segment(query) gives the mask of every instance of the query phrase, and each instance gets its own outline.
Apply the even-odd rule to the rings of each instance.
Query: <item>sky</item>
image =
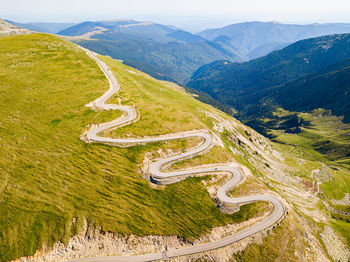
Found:
[[[252,21],[276,21],[284,23],[296,23],[301,24],[312,23],[341,22],[350,23],[350,0],[169,0],[49,0],[0,0],[0,17],[19,22],[36,22],[40,21],[49,22],[77,22],[89,20],[101,20],[123,18],[131,18],[141,20],[149,20],[164,24],[172,24],[183,28],[200,30],[200,27],[216,27],[239,22]]]

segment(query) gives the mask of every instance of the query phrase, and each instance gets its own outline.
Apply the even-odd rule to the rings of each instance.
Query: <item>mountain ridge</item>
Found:
[[[215,43],[201,37],[176,28],[151,22],[141,22],[133,20],[119,20],[117,21],[110,21],[84,22],[59,32],[60,35],[65,35],[74,37],[70,40],[94,51],[105,55],[109,55],[113,58],[123,60],[127,64],[143,70],[154,77],[165,80],[170,80],[180,83],[186,82],[189,77],[199,66],[218,59],[228,59],[234,61],[243,61],[239,54],[226,49],[219,43]]]
[[[193,74],[191,80],[188,84],[189,87],[206,93],[220,102],[232,107],[237,111],[233,114],[239,119],[262,134],[284,143],[293,140],[299,145],[304,145],[323,154],[328,158],[346,162],[349,156],[350,145],[346,138],[346,131],[341,132],[337,129],[348,129],[346,124],[350,122],[350,82],[350,34],[325,36],[299,41],[281,50],[273,52],[267,56],[239,64],[226,61],[217,61],[202,67]],[[318,113],[327,116],[324,125],[317,119],[315,111],[320,109],[328,110],[332,113]],[[333,127],[329,124],[328,114],[338,116],[341,120],[334,121]],[[334,136],[330,135],[332,127]],[[313,139],[320,142],[311,143]],[[295,134],[294,137],[285,134]]]
[[[265,55],[279,48],[303,39],[311,38],[324,35],[346,33],[350,33],[350,24],[341,23],[325,24],[310,24],[306,25],[290,24],[285,24],[273,22],[261,22],[255,21],[253,22],[247,22],[228,25],[220,28],[210,29],[205,30],[199,33],[199,35],[208,39],[208,40],[212,40],[220,36],[226,36],[231,38],[228,45],[239,50],[242,54],[247,56],[252,59]]]
[[[72,26],[76,24],[74,23],[67,23],[51,22],[53,23],[47,22],[36,22],[24,23],[20,23],[10,20],[6,20],[7,22],[22,28],[27,29],[33,31],[47,33],[57,33],[62,30],[64,29]]]
[[[207,92],[210,95],[238,109],[244,108],[244,104],[237,99],[232,95],[229,96],[220,94],[220,90],[231,93],[235,90],[240,93],[240,99],[246,95],[251,97],[251,92],[260,91],[263,89],[279,85],[306,74],[315,72],[340,61],[350,56],[350,34],[343,34],[341,35],[332,35],[303,40],[297,42],[279,51],[275,51],[267,56],[243,63],[230,63],[227,61],[218,61],[204,66],[196,71],[192,76],[188,86],[192,88]]]

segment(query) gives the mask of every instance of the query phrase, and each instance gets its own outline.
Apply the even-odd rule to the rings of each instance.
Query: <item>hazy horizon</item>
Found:
[[[89,0],[66,0],[54,1],[34,0],[30,1],[22,0],[0,0],[0,17],[6,19],[24,23],[29,22],[75,22],[105,20],[124,18],[153,21],[158,23],[172,25],[192,31],[197,31],[206,28],[223,26],[234,23],[257,21],[266,22],[276,21],[281,23],[294,24],[333,23],[350,23],[350,2],[343,0],[324,1],[308,0],[286,0],[282,1],[270,0],[261,1],[257,0],[243,1],[239,0],[218,0],[214,2],[207,0],[178,0],[177,2],[156,0],[143,1],[139,0],[120,1],[106,0],[95,1]]]

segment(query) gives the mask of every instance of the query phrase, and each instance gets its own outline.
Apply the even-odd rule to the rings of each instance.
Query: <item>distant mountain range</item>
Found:
[[[294,111],[302,111],[320,108],[328,109],[338,115],[343,115],[345,123],[350,121],[350,34],[342,34],[319,37],[300,41],[281,50],[274,52],[267,56],[244,63],[233,63],[226,61],[217,61],[202,67],[194,73],[188,86],[192,88],[206,93],[223,103],[231,106],[238,110],[237,116],[247,123],[254,121],[255,128],[260,129],[256,125],[256,120],[270,114],[278,106]]]
[[[181,30],[173,26],[167,26],[151,22],[141,22],[129,19],[107,21],[84,22],[62,30],[58,34],[80,38],[74,42],[100,53],[124,60],[125,63],[144,71],[157,78],[174,81],[182,84],[186,82],[194,71],[204,64],[223,59],[232,62],[243,62],[266,55],[272,52],[283,48],[299,40],[319,36],[340,33],[350,33],[350,24],[326,24],[294,25],[269,22],[251,22],[228,25],[222,28],[205,30],[197,35]]]
[[[40,32],[49,33],[51,33],[55,34],[64,29],[72,26],[76,24],[74,23],[50,23],[40,22],[34,23],[36,22],[26,23],[20,23],[8,20],[5,20],[8,22],[16,26],[33,31]]]
[[[218,59],[226,59],[239,62],[245,61],[240,56],[229,50],[224,48],[222,44],[209,41],[201,36],[195,35],[172,26],[167,26],[151,22],[141,22],[128,19],[121,20],[90,22],[84,22],[62,30],[57,34],[73,37],[72,41],[101,54],[108,55],[114,58],[123,60],[125,64],[135,67],[159,79],[174,81],[180,83],[184,83],[195,70],[204,64],[209,63]]]
[[[350,24],[314,24],[304,25],[282,24],[274,22],[247,22],[245,23],[241,23],[229,25],[221,28],[205,30],[199,33],[199,35],[211,41],[223,44],[224,47],[228,49],[234,49],[247,59],[254,59],[266,55],[275,50],[281,49],[290,44],[300,40],[325,35],[345,33],[350,33]]]
[[[291,25],[268,22],[249,22],[229,25],[222,28],[206,30],[196,35],[177,28],[173,26],[164,25],[152,22],[138,21],[131,19],[119,19],[104,21],[88,21],[76,24],[70,23],[19,23],[8,21],[15,25],[34,31],[52,33],[70,37],[69,40],[94,51],[121,60],[126,64],[141,70],[159,79],[173,81],[184,85],[193,73],[201,66],[219,60],[226,60],[230,62],[244,62],[268,54],[273,51],[281,49],[298,40],[323,35],[350,32],[350,24],[323,24],[301,25]]]

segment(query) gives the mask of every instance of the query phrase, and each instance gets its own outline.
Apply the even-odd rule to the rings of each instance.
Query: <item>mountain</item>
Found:
[[[98,33],[100,34],[111,33],[119,33],[136,36],[149,39],[149,40],[164,41],[171,40],[166,35],[176,31],[174,28],[159,24],[151,22],[141,22],[130,19],[120,19],[118,20],[103,21],[91,22],[83,22],[58,32],[59,35],[74,36],[78,36],[85,35],[90,33],[89,37]]]
[[[108,81],[101,69],[81,48],[56,36],[47,34],[29,34],[0,38],[0,104],[0,260],[5,262],[20,258],[21,261],[65,261],[79,258],[120,255],[127,256],[194,246],[225,237],[241,227],[251,227],[272,213],[272,208],[263,201],[234,207],[218,202],[215,196],[218,185],[226,182],[227,176],[220,173],[188,178],[170,185],[153,185],[148,178],[149,165],[155,160],[192,150],[203,141],[197,137],[121,147],[89,142],[85,132],[93,126],[122,117],[119,110],[96,110],[86,106],[109,90]],[[197,261],[210,260],[263,261],[330,261],[347,261],[350,242],[345,214],[348,206],[342,204],[350,187],[348,170],[331,161],[324,161],[295,146],[273,143],[230,116],[206,104],[200,102],[176,84],[157,80],[109,57],[98,56],[117,77],[121,90],[111,98],[111,103],[119,103],[136,107],[139,117],[136,121],[116,129],[106,130],[101,135],[116,138],[147,137],[192,131],[204,130],[215,137],[213,146],[206,151],[167,167],[167,170],[187,170],[203,165],[210,167],[218,163],[230,163],[231,167],[238,166],[245,179],[229,193],[230,197],[271,194],[286,202],[285,218],[260,233],[219,250],[183,258]]]
[[[258,58],[258,57],[266,55],[275,50],[280,49],[290,44],[300,40],[314,37],[333,34],[350,33],[350,24],[313,24],[305,25],[283,24],[272,22],[247,22],[245,23],[241,23],[229,25],[221,28],[205,30],[199,33],[199,35],[211,41],[215,41],[215,39],[226,37],[225,38],[226,45],[237,50],[243,55],[250,59]]]
[[[15,35],[26,34],[30,33],[30,31],[26,29],[21,28],[12,24],[2,19],[0,19],[0,37],[2,36]]]
[[[218,61],[204,66],[195,72],[187,85],[191,88],[207,93],[213,98],[237,110],[236,116],[245,123],[270,138],[276,138],[277,133],[272,130],[283,130],[288,133],[300,133],[304,129],[308,129],[310,124],[308,120],[303,121],[309,117],[304,118],[297,112],[310,112],[319,108],[330,110],[334,114],[343,118],[344,123],[350,123],[350,87],[349,82],[350,34],[342,34],[319,37],[300,41],[281,50],[272,53],[264,57],[240,64],[226,61]],[[345,140],[343,145],[331,147],[334,152],[327,150],[327,156],[331,158],[349,159],[350,144]],[[295,113],[278,113],[278,107]],[[333,126],[334,132],[342,126],[341,121]],[[327,130],[332,127],[318,125],[320,129]],[[338,144],[346,132],[336,139]],[[344,126],[340,128],[347,131],[350,127]],[[328,135],[322,140],[329,141]],[[323,137],[322,130],[318,137]],[[311,149],[318,146],[310,145]],[[312,118],[315,125],[316,119]]]
[[[58,32],[74,25],[76,24],[74,23],[55,23],[39,22],[23,23],[19,23],[14,21],[6,20],[8,22],[16,26],[33,31],[39,32],[50,33],[54,33],[52,34],[58,33]]]
[[[333,64],[341,61],[350,56],[350,34],[345,34],[341,35],[333,35],[304,40],[298,42],[278,51],[276,51],[264,57],[260,58],[244,63],[231,63],[227,61],[218,61],[204,66],[198,69],[193,75],[187,86],[207,93],[215,98],[232,106],[238,110],[244,109],[247,104],[255,102],[263,97],[265,91],[267,93],[269,88],[280,85],[306,74],[315,72]]]
[[[135,67],[159,79],[177,82],[184,82],[199,66],[215,60],[218,58],[225,59],[229,59],[229,56],[205,42],[191,43],[172,42],[164,43],[157,42],[150,40],[138,38],[136,39],[129,38],[125,40],[116,41],[104,40],[74,40],[72,41],[82,46],[104,55],[108,55],[114,58],[123,60],[125,64]]]
[[[167,35],[167,36],[177,40],[187,42],[185,43],[190,43],[203,42],[207,40],[197,35],[195,35],[191,33],[181,30],[177,30],[168,34]]]
[[[125,64],[138,68],[159,79],[172,81],[180,83],[184,83],[197,68],[203,65],[219,59],[226,59],[232,61],[244,61],[245,58],[225,48],[222,44],[209,41],[201,37],[173,27],[149,22],[139,22],[134,20],[125,19],[113,21],[83,22],[59,32],[60,35],[71,36],[71,41],[90,49],[98,53],[111,56],[116,59],[123,60]]]
[[[314,73],[312,73],[287,83],[281,86],[276,87],[269,95],[272,98],[280,105],[284,108],[291,111],[308,111],[319,108],[330,110],[336,115],[344,116],[344,122],[349,123],[350,121],[350,59],[346,59]]]

